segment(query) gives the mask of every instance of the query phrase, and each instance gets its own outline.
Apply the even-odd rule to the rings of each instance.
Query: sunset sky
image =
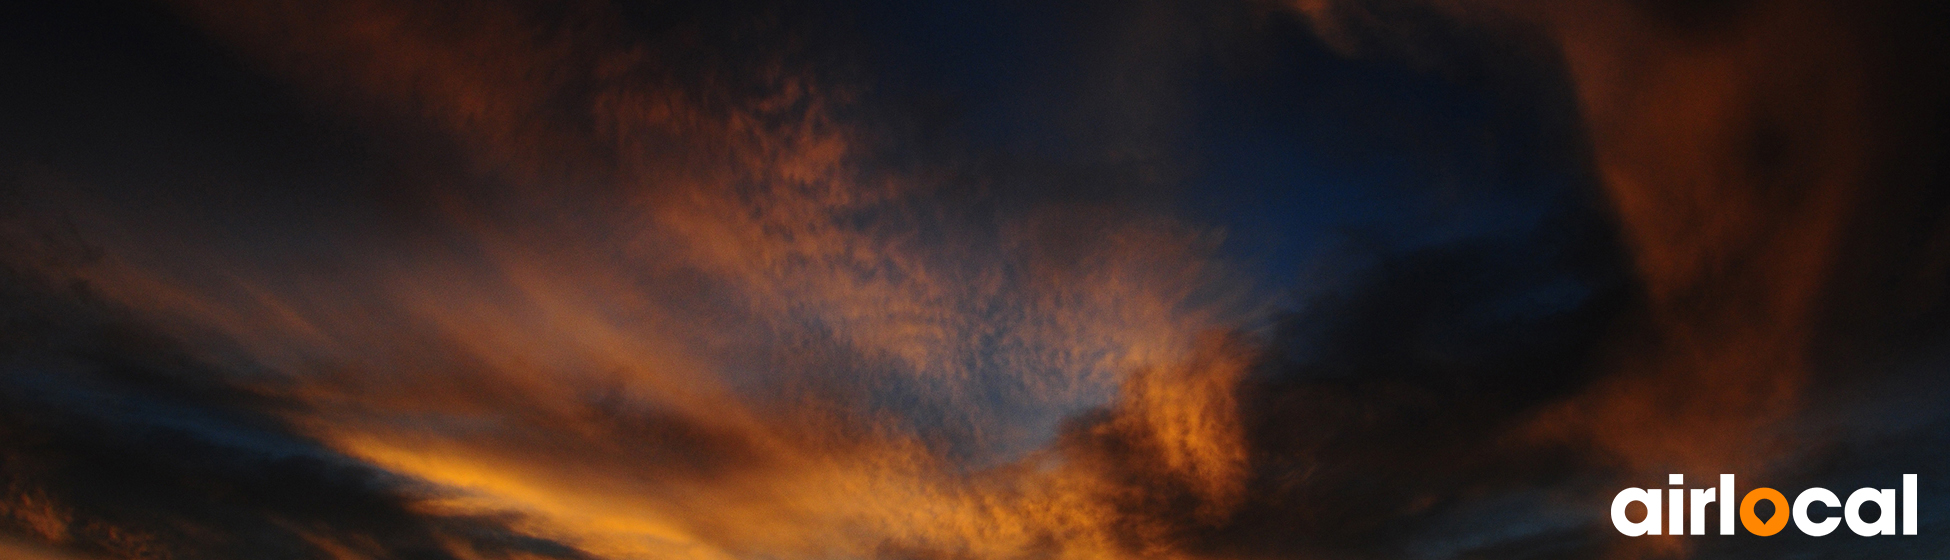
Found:
[[[1950,82],[1950,5],[1892,1],[1214,0],[950,1],[26,0],[0,10],[0,559],[817,560],[1931,558],[1950,557]],[[1622,536],[1607,514],[1624,487],[1662,488],[1672,472],[1702,489],[1729,472],[1746,488],[1896,488],[1903,473],[1921,478],[1919,536]]]

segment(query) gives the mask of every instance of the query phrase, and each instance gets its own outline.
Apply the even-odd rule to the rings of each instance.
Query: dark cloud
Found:
[[[446,491],[370,467],[291,430],[275,412],[298,404],[276,393],[281,383],[272,372],[249,383],[229,372],[216,371],[89,295],[85,284],[50,286],[47,279],[9,268],[1,296],[10,312],[6,324],[6,372],[0,380],[0,442],[9,531],[34,536],[83,551],[116,557],[219,558],[337,558],[344,549],[375,558],[454,558],[446,551],[457,546],[486,558],[511,557],[588,558],[571,546],[511,529],[518,517],[457,516],[429,510],[426,502]]]
[[[1140,437],[1114,430],[1110,418],[1077,426],[1070,446],[1134,488],[1128,515],[1166,519],[1183,546],[1220,557],[1266,557],[1290,554],[1337,556],[1446,556],[1483,548],[1547,546],[1588,552],[1602,545],[1593,538],[1591,500],[1613,468],[1586,445],[1526,441],[1515,434],[1541,407],[1579,392],[1601,373],[1618,334],[1631,328],[1637,295],[1600,209],[1574,206],[1540,228],[1510,237],[1477,239],[1383,255],[1340,288],[1312,297],[1280,320],[1250,374],[1236,387],[1252,468],[1240,508],[1217,520],[1196,519],[1196,498],[1157,484]]]

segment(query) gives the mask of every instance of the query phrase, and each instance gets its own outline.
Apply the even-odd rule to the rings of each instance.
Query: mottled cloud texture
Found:
[[[917,7],[893,4],[186,0],[156,5],[27,6],[7,20],[20,116],[7,118],[0,155],[0,555],[35,559],[1616,558],[1928,557],[1943,554],[1945,305],[1943,14],[1898,3],[1333,1]],[[1746,487],[1891,487],[1903,472],[1923,477],[1920,537],[1622,537],[1604,516],[1617,489],[1737,472]]]

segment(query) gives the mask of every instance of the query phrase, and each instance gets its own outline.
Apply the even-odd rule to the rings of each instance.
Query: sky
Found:
[[[0,6],[0,555],[28,559],[805,560],[1931,558],[1950,555],[1950,377],[1950,113],[1944,7],[1892,1],[1432,0],[834,1],[32,0]],[[1613,496],[1678,474],[1703,489],[1728,472],[1745,488],[1897,488],[1904,473],[1920,476],[1918,536],[1626,536],[1610,525]]]

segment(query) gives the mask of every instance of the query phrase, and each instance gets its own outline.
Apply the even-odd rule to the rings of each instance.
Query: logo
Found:
[[[1670,535],[1705,535],[1708,505],[1717,503],[1718,535],[1733,535],[1735,512],[1747,532],[1761,536],[1772,536],[1782,531],[1791,519],[1798,530],[1812,536],[1825,536],[1845,521],[1851,531],[1862,536],[1895,535],[1898,516],[1896,512],[1897,491],[1893,489],[1860,488],[1851,493],[1845,502],[1829,490],[1817,487],[1803,490],[1790,503],[1784,494],[1772,488],[1756,488],[1738,500],[1738,508],[1728,506],[1735,503],[1735,475],[1721,474],[1718,487],[1698,489],[1671,488],[1664,494],[1670,498],[1662,501],[1662,493],[1656,489],[1628,488],[1619,492],[1611,503],[1611,519],[1616,529],[1627,536],[1660,535],[1663,529]],[[1917,535],[1917,474],[1903,474],[1900,500],[1902,505],[1900,517],[1903,535]],[[1646,512],[1642,520],[1634,521],[1628,518],[1628,507],[1634,503],[1642,504]],[[1763,500],[1772,504],[1772,514],[1763,521],[1756,512],[1756,506]],[[1876,504],[1877,515],[1873,521],[1863,520],[1864,504]],[[1815,504],[1842,509],[1838,518],[1831,512],[1810,511]],[[1683,474],[1669,474],[1669,485],[1680,486],[1684,484]]]

